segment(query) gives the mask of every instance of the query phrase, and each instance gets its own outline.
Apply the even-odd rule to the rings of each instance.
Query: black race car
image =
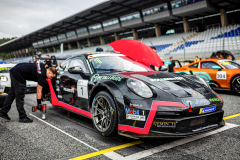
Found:
[[[58,68],[58,73],[56,82],[56,86],[52,86],[51,81],[48,80],[50,88],[52,105],[66,109],[70,111],[92,119],[95,128],[104,136],[109,136],[118,130],[118,134],[136,138],[141,137],[184,137],[210,131],[218,128],[224,126],[223,116],[224,112],[222,109],[223,105],[223,101],[219,95],[215,93],[203,79],[192,75],[183,75],[171,73],[153,71],[152,69],[121,54],[109,54],[105,53],[99,54],[90,53],[88,54],[83,54],[64,60]]]

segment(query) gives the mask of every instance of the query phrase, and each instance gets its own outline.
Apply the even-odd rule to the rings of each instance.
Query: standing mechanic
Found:
[[[11,108],[11,105],[15,98],[16,100],[16,106],[19,113],[19,122],[24,123],[30,123],[34,121],[30,119],[27,116],[23,106],[24,106],[24,101],[26,86],[26,80],[34,81],[38,82],[37,89],[37,101],[38,105],[41,104],[42,98],[42,90],[45,83],[46,86],[47,80],[46,82],[46,78],[50,79],[54,78],[57,74],[57,71],[55,67],[51,67],[47,69],[45,67],[43,63],[37,64],[39,63],[22,63],[18,64],[10,70],[11,86],[11,88],[0,111],[0,117],[4,118],[5,119],[10,120],[9,116],[7,114]]]
[[[46,59],[47,57],[46,61],[42,62],[44,63],[46,68],[48,68],[52,67],[51,60],[49,59],[49,55],[46,55]]]
[[[173,57],[170,57],[170,62],[172,63],[168,65],[168,72],[174,72],[175,64],[175,60],[174,62]]]

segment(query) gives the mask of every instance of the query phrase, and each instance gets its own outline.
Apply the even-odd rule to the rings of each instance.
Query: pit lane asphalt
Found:
[[[30,159],[68,159],[85,155],[97,151],[92,148],[99,150],[99,151],[131,142],[138,141],[133,139],[117,135],[110,137],[101,137],[93,127],[92,121],[88,119],[72,113],[68,116],[68,111],[53,107],[47,102],[47,118],[46,122],[69,134],[67,135],[42,122],[31,115],[41,118],[41,114],[39,111],[32,113],[31,110],[31,106],[36,104],[36,94],[27,94],[25,98],[25,109],[27,112],[29,117],[35,121],[30,124],[26,124],[18,123],[18,112],[14,101],[8,116],[12,117],[10,122],[0,118],[0,159],[19,159],[23,160]],[[169,149],[141,158],[142,159],[240,159],[240,127],[235,127],[219,133],[178,146],[173,146]],[[148,150],[151,152],[152,148],[180,140],[182,138],[174,139],[141,139],[143,143],[114,151],[116,153],[122,157],[129,157],[133,160],[132,154],[138,154],[139,152]],[[240,96],[224,90],[217,90],[216,92],[224,99],[224,117],[230,116],[240,113]],[[238,117],[227,119],[225,122],[240,125],[240,115]],[[117,159],[117,157],[111,157],[103,155],[92,157],[89,159]],[[83,141],[93,148],[88,147],[79,141]],[[76,138],[76,140],[69,136],[70,135]]]

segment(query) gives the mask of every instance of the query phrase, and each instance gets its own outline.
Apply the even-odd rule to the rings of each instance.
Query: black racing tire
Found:
[[[100,92],[96,94],[92,103],[92,109],[91,107],[92,114],[92,118],[93,124],[96,130],[103,136],[109,136],[113,135],[116,131],[118,122],[117,123],[118,115],[117,108],[111,95],[108,93],[104,91],[100,91]]]
[[[233,78],[231,82],[231,87],[232,91],[238,94],[240,94],[240,76],[237,76]]]

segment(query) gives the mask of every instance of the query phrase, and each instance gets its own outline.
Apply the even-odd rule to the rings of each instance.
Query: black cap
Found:
[[[96,52],[103,52],[103,49],[99,47],[97,49],[96,47]]]
[[[169,59],[173,58],[172,55]]]
[[[217,56],[216,52],[213,52],[212,55],[213,58],[217,58]]]

